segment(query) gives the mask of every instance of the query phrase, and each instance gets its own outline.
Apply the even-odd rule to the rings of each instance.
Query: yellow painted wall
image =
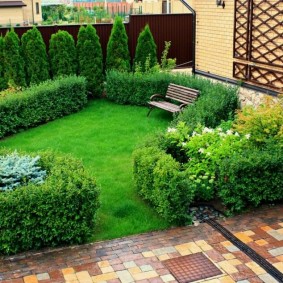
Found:
[[[18,24],[22,24],[23,22],[23,12],[22,7],[16,7],[10,8],[12,7],[8,7],[6,8],[0,8],[0,24],[2,25],[6,25],[11,23],[13,25]]]
[[[41,4],[41,0],[23,0],[23,2],[28,6],[24,7],[23,8],[24,16],[24,20],[30,23],[31,24],[32,24],[34,20],[35,23],[41,23],[42,21],[42,15]],[[38,3],[39,7],[39,14],[36,13],[36,3]]]

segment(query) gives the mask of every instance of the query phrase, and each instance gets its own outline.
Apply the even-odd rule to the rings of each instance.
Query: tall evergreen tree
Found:
[[[0,91],[6,89],[7,87],[7,80],[4,76],[4,69],[5,71],[4,64],[4,39],[1,35],[0,38]]]
[[[139,64],[143,72],[145,69],[145,64],[148,57],[149,59],[149,67],[153,67],[158,62],[157,59],[157,47],[150,29],[149,25],[146,25],[144,29],[140,32],[137,42],[136,50],[135,52],[134,65]]]
[[[50,78],[49,73],[49,65],[46,51],[46,47],[41,34],[38,29],[34,26],[33,28],[24,33],[21,39],[22,45],[22,52],[25,62],[26,76],[27,84],[37,84]]]
[[[66,31],[59,30],[56,34],[52,34],[49,45],[49,52],[50,64],[53,77],[64,75],[76,74],[77,68],[77,63],[75,43],[73,38],[71,34]]]
[[[93,96],[101,96],[103,89],[103,57],[102,50],[100,42],[99,37],[96,32],[96,30],[91,24],[86,27],[81,26],[78,34],[77,47],[77,51],[79,66],[79,74],[87,78],[87,87],[88,91],[92,93]]]
[[[9,85],[14,86],[26,86],[24,66],[24,61],[21,53],[20,46],[20,41],[18,36],[12,28],[11,30],[7,32],[4,38],[4,56],[5,76]]]
[[[114,69],[123,71],[130,71],[130,56],[128,46],[128,37],[123,23],[121,17],[116,17],[113,25],[108,43],[107,47],[106,68],[107,70]]]

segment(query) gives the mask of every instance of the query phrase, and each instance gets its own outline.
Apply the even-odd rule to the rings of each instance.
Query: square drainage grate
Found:
[[[197,281],[203,279],[205,279],[219,275],[223,274],[204,254],[200,253],[195,253],[197,254],[193,254],[163,261],[163,262],[167,268],[173,275],[179,283],[185,283]]]

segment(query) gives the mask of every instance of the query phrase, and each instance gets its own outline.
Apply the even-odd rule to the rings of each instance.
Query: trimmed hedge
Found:
[[[78,111],[87,103],[86,80],[82,77],[70,76],[51,81],[44,82],[39,85],[31,87],[22,92],[12,93],[6,96],[0,98],[0,138],[19,131],[25,129],[35,126]]]
[[[39,185],[29,183],[14,190],[0,193],[0,253],[5,254],[10,254],[31,249],[37,249],[45,247],[51,247],[70,244],[83,243],[93,234],[96,212],[99,206],[98,198],[99,192],[94,179],[88,175],[83,166],[81,161],[72,158],[68,156],[57,156],[57,154],[49,152],[36,153],[41,156],[39,163],[42,168],[47,171],[47,176],[43,184]],[[0,154],[5,154],[9,153],[6,149],[1,149]]]
[[[219,179],[218,181],[219,195],[223,203],[233,212],[238,212],[249,206],[257,206],[264,202],[278,201],[283,199],[283,148],[273,146],[263,149],[250,149],[241,153],[236,154],[223,161],[219,168]]]
[[[191,218],[187,211],[188,208],[194,197],[194,192],[189,184],[189,179],[185,177],[186,172],[181,172],[180,169],[181,165],[169,155],[157,147],[146,147],[135,150],[134,154],[134,179],[136,188],[141,196],[146,200],[153,204],[156,210],[159,214],[170,222],[181,223],[191,223]]]

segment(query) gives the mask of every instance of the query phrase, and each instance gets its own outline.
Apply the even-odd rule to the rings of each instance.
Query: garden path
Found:
[[[167,230],[147,233],[117,239],[77,246],[25,253],[7,257],[0,258],[0,282],[5,283],[47,283],[51,282],[58,283],[64,282],[75,283],[92,283],[97,282],[106,283],[123,283],[138,282],[142,283],[185,282],[180,277],[178,282],[169,270],[170,259],[189,255],[202,253],[208,259],[207,264],[201,271],[195,271],[196,277],[198,273],[203,275],[208,272],[208,266],[215,265],[220,274],[212,278],[201,279],[197,282],[216,283],[248,283],[263,282],[270,283],[279,281],[274,279],[263,269],[235,246],[207,224],[203,223],[197,226],[180,227]],[[270,262],[276,268],[283,273],[283,204],[269,207],[264,207],[251,212],[223,220],[219,222],[241,240]],[[179,261],[177,268],[181,268]],[[194,273],[191,269],[190,276]],[[175,269],[176,275],[179,271]],[[180,274],[186,272],[181,270]]]

